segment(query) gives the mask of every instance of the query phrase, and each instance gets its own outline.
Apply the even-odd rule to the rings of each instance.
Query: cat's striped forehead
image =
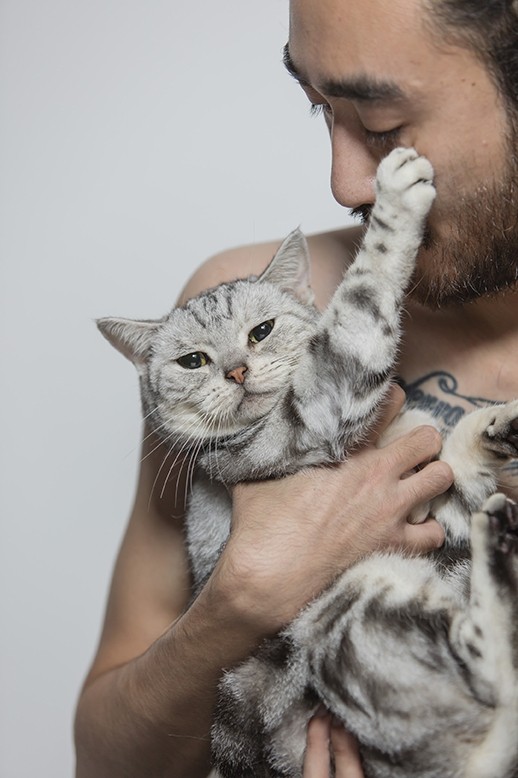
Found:
[[[263,273],[258,277],[252,276],[219,285],[191,299],[182,307],[174,309],[159,330],[153,349],[155,356],[167,349],[183,351],[196,350],[205,344],[213,346],[218,352],[220,346],[228,350],[232,343],[239,345],[252,329],[271,319],[285,318],[282,332],[286,344],[291,337],[301,337],[309,322],[314,320],[313,294],[309,283],[309,255],[306,241],[301,231],[297,229],[288,235]]]
[[[244,304],[256,303],[263,296],[257,293],[257,287],[253,282],[245,281],[237,281],[232,283],[228,283],[207,291],[186,303],[184,310],[192,319],[204,327],[208,326],[215,321],[221,321],[225,319],[233,320],[243,309]]]
[[[215,320],[220,321],[224,319],[233,320],[240,319],[247,314],[269,309],[283,300],[286,305],[286,295],[282,293],[280,289],[270,284],[264,284],[251,280],[240,280],[223,284],[200,295],[187,303],[185,309],[191,316],[197,319],[204,326],[209,325]]]
[[[297,308],[300,304],[289,295],[271,284],[263,284],[250,281],[237,281],[222,285],[188,301],[182,308],[174,309],[165,324],[165,329],[170,337],[186,346],[196,341],[217,341],[226,336],[234,336],[244,328],[255,326],[267,319],[276,317],[279,313],[289,312],[290,307]]]

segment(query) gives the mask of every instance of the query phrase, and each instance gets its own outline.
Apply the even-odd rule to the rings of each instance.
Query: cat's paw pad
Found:
[[[501,493],[498,493],[491,496],[484,504],[483,511],[488,517],[490,531],[494,546],[498,550],[506,554],[513,552],[518,554],[518,504]]]
[[[485,430],[483,443],[485,448],[491,451],[501,458],[518,458],[518,401],[514,401],[501,407],[495,408],[495,413],[490,423]]]
[[[434,170],[431,164],[425,157],[421,156],[412,148],[406,148],[398,147],[390,152],[379,164],[376,179],[376,187],[378,203],[382,208],[386,203],[395,207],[395,214],[399,210],[408,210],[423,216],[427,214],[435,197],[435,189],[433,185]]]

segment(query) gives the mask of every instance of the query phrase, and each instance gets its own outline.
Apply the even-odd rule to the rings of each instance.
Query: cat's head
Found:
[[[313,297],[309,282],[309,256],[305,238],[298,229],[286,238],[262,276],[226,283],[200,294],[159,321],[139,321],[116,318],[102,318],[97,323],[102,333],[112,344],[135,364],[140,376],[144,412],[155,431],[170,442],[207,441],[235,434],[267,414],[287,389],[293,372],[312,333],[318,315],[312,303]]]

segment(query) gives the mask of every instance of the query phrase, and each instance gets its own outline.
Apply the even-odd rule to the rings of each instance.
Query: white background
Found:
[[[98,335],[92,319],[104,315],[158,317],[167,311],[195,266],[206,257],[228,246],[281,238],[299,223],[307,233],[343,225],[348,218],[328,192],[329,152],[323,123],[309,118],[307,100],[281,67],[282,48],[288,33],[288,0],[180,2],[176,0],[0,0],[0,219],[2,348],[0,502],[0,778],[57,778],[74,774],[71,725],[77,692],[97,642],[112,565],[131,504],[137,466],[140,425],[137,383],[133,368]]]

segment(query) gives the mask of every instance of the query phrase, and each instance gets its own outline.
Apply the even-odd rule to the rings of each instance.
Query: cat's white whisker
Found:
[[[191,469],[190,473],[189,486],[188,493],[191,493],[193,488],[193,483],[196,464],[198,458],[199,452],[202,446],[201,441],[195,453],[195,456],[193,456]],[[186,500],[187,498],[187,492],[186,494]]]
[[[174,462],[170,466],[168,471],[163,481],[161,489],[159,496],[159,499],[163,499],[168,482],[169,478],[175,467],[175,465],[178,460],[180,455],[178,454],[175,458]],[[187,456],[190,454],[191,450],[190,448],[186,448],[186,452]],[[162,463],[161,470],[165,463],[167,456]],[[180,467],[180,473],[181,471],[181,465]]]
[[[140,458],[140,464],[142,464],[146,459],[154,454],[157,450],[161,448],[164,442],[168,442],[172,437],[172,433],[167,435],[166,435],[161,438],[159,437],[156,445],[152,448],[144,455]],[[151,431],[144,439],[145,442],[150,438],[156,433],[168,428],[163,424],[156,428]]]
[[[189,473],[192,461],[196,459],[197,455],[194,449],[190,448],[185,452],[185,456],[182,461],[177,479],[175,485],[174,505],[178,506],[181,501],[182,504],[182,509],[185,516],[187,505]],[[179,495],[180,485],[182,484],[184,488],[183,501],[180,500]],[[179,476],[185,474],[184,482]],[[167,480],[170,478],[168,473]]]
[[[147,505],[149,511],[154,492],[156,486],[165,463],[168,457],[174,450],[174,443],[169,450],[165,454],[155,476],[150,492]]]
[[[175,445],[173,433],[171,433],[168,437],[163,440],[163,443],[172,442],[172,444],[168,450],[164,455],[161,463],[158,469],[150,491],[148,502],[148,509],[149,509],[156,485],[157,485],[160,475],[168,458],[175,450]],[[175,458],[169,472],[170,473],[178,460],[183,449],[187,443],[186,441]],[[159,499],[162,499],[166,484],[167,484],[167,478],[166,478],[163,485]],[[157,450],[160,446],[159,444],[151,453]],[[178,477],[180,480],[181,466]]]
[[[126,459],[133,454],[134,454],[137,449],[142,448],[143,445],[153,433],[151,430],[147,435],[142,438],[138,444],[134,446],[128,451],[123,455],[123,459]],[[153,414],[157,412],[158,408],[159,407],[155,407],[145,415],[142,419],[143,422],[147,421]],[[140,461],[141,462],[146,457],[142,457]]]
[[[164,430],[169,430],[170,425],[167,420],[163,420],[160,425],[155,425],[151,428],[149,433],[143,438],[142,443],[145,443],[150,438]],[[163,442],[169,440],[171,437],[171,432],[161,438],[158,435],[158,442],[156,446],[149,451],[141,458],[140,463],[141,463],[159,449]],[[145,421],[153,414],[157,412],[162,408],[167,406],[163,401],[144,417]]]
[[[185,431],[182,431],[181,435],[186,435],[187,430],[190,437],[186,437],[175,458],[171,465],[164,481],[160,495],[160,499],[162,499],[171,473],[182,454],[186,451],[188,458],[186,480],[188,488],[186,493],[192,489],[192,476],[194,472],[196,460],[199,452],[204,442],[204,436],[195,435],[198,429],[206,430],[209,425],[207,423],[208,417],[206,413],[197,417],[193,417],[190,422]],[[178,481],[175,491],[177,496]],[[184,509],[186,506],[186,496],[185,500]]]
[[[186,510],[187,504],[188,495],[192,492],[193,486],[193,480],[196,464],[197,459],[199,454],[199,451],[202,446],[202,441],[200,441],[197,446],[194,450],[190,459],[187,470],[186,477],[186,488],[184,496],[184,510]]]
[[[195,441],[194,437],[190,438],[186,437],[179,449],[173,462],[163,483],[159,499],[162,499],[167,485],[168,479],[175,466],[182,455],[187,449],[187,454]],[[174,452],[176,444],[174,443],[165,455],[159,468],[153,483],[150,493],[148,508],[150,504],[154,490],[164,466],[169,456]],[[196,418],[191,420],[189,428],[198,428],[200,425],[200,420]],[[179,484],[181,471],[182,468],[180,467],[175,491],[175,495],[177,495],[178,484]],[[160,444],[153,450],[154,451],[161,446]],[[170,440],[173,436],[172,434],[169,437]]]
[[[225,415],[228,415],[228,411],[227,414],[221,414],[217,420],[217,425],[216,434],[212,436],[209,441],[209,448],[208,457],[209,463],[211,456],[211,445],[213,450],[213,456],[215,464],[215,469],[219,476],[220,476],[220,480],[224,481],[223,480],[218,460],[218,449],[217,442],[219,438],[222,425],[225,419]],[[211,468],[212,471],[212,465]]]

